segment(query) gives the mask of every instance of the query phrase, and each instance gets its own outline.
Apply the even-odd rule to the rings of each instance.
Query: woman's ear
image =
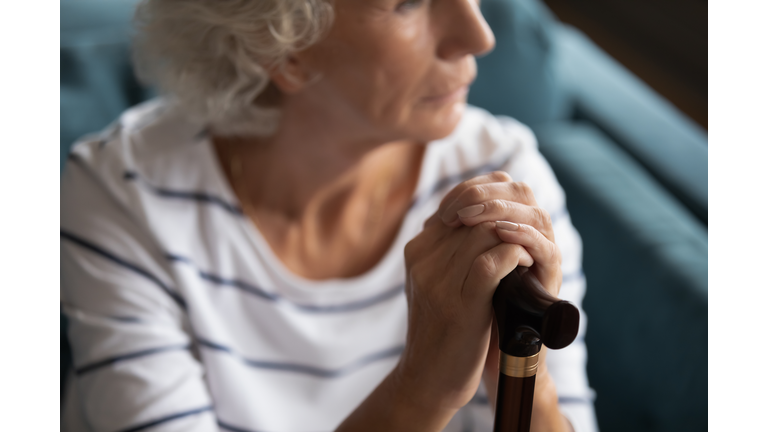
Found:
[[[288,57],[284,63],[270,71],[270,78],[272,82],[282,93],[287,94],[296,93],[306,86],[310,81],[311,77],[300,58],[292,55]]]

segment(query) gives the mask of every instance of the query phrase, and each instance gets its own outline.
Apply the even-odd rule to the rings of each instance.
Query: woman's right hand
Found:
[[[503,242],[497,234],[495,222],[485,222],[472,226],[449,227],[434,216],[425,223],[425,229],[405,246],[406,280],[406,293],[409,306],[409,320],[406,347],[400,361],[390,377],[400,392],[412,405],[426,409],[457,410],[469,402],[475,394],[481,379],[489,348],[493,319],[492,297],[501,279],[519,265],[532,266],[533,259],[523,246]]]

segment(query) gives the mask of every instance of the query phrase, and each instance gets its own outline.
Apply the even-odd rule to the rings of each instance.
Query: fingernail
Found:
[[[519,228],[519,224],[511,222],[505,221],[496,221],[496,226],[498,229],[510,231],[517,231]]]
[[[462,209],[457,212],[458,216],[462,218],[467,218],[476,216],[481,214],[484,210],[484,204],[479,204],[477,205],[470,206]]]

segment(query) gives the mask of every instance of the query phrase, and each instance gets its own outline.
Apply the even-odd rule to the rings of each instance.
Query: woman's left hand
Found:
[[[562,282],[561,253],[555,242],[550,215],[538,205],[529,186],[521,182],[514,182],[506,172],[497,171],[473,178],[458,185],[445,196],[434,216],[426,222],[425,226],[439,221],[451,227],[472,226],[488,221],[497,221],[497,234],[502,241],[523,246],[535,262],[529,269],[552,295],[557,296]]]

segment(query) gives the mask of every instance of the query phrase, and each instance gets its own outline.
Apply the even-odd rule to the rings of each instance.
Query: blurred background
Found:
[[[706,129],[708,116],[707,103],[708,69],[708,4],[706,0],[545,0],[544,2],[562,22],[572,25],[581,30],[599,46],[696,122]]]
[[[566,192],[569,215],[584,243],[584,276],[588,282],[584,307],[587,317],[588,375],[596,394],[595,406],[601,431],[707,431],[708,190],[707,81],[707,2],[690,0],[482,0],[481,8],[498,41],[494,51],[478,60],[478,77],[471,89],[468,101],[495,114],[513,116],[533,128],[542,151]],[[60,170],[64,170],[70,146],[78,137],[103,129],[125,109],[156,94],[136,81],[130,62],[131,18],[136,0],[61,0],[60,53]],[[61,387],[71,363],[66,335],[66,320],[61,316]]]

